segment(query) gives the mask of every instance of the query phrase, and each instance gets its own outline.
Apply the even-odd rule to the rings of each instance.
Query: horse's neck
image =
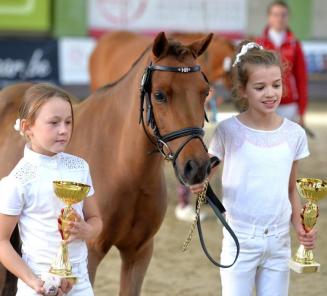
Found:
[[[150,154],[155,148],[147,136],[141,122],[139,124],[140,114],[140,91],[139,91],[141,79],[145,69],[150,64],[149,53],[145,53],[143,57],[136,63],[122,80],[112,87],[108,88],[99,101],[104,101],[100,111],[108,122],[107,125],[111,125],[111,134],[116,135],[109,140],[114,142],[116,152],[124,159],[127,165],[133,163],[135,167],[147,174],[151,174],[151,172],[162,165],[162,158],[158,153]]]

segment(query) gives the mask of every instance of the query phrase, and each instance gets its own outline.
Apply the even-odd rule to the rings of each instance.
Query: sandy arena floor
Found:
[[[189,231],[190,223],[177,221],[174,215],[174,209],[177,202],[176,191],[176,181],[169,163],[166,169],[168,196],[168,210],[163,224],[155,238],[155,245],[154,254],[145,279],[142,292],[142,296],[221,296],[219,270],[210,263],[205,256],[200,246],[197,233],[194,237],[189,250],[185,253],[181,252],[181,247]],[[312,103],[309,107],[309,111],[306,118],[307,126],[315,133],[315,137],[309,140],[311,156],[301,162],[299,177],[314,177],[327,179],[327,103]],[[292,272],[291,277],[290,291],[289,296],[322,296],[327,295],[327,242],[327,235],[323,229],[327,229],[327,198],[319,203],[320,215],[317,226],[319,236],[315,256],[317,260],[321,265],[321,272],[316,274],[296,274]],[[98,270],[95,285],[95,295],[99,296],[110,295],[118,295],[120,259],[117,249],[112,249],[102,262]],[[219,256],[222,236],[220,226],[215,218],[211,217],[203,223],[207,244],[212,253]],[[228,115],[232,110],[229,106],[223,106],[221,110],[220,117]],[[209,139],[214,129],[214,125],[206,125],[207,137]],[[293,253],[297,250],[298,244],[293,238],[292,249]],[[214,187],[218,193],[218,175],[213,183]],[[209,209],[204,207],[204,211]]]

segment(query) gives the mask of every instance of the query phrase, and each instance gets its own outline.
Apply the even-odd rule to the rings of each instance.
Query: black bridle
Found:
[[[206,144],[204,144],[203,139],[204,131],[202,127],[190,127],[171,132],[162,136],[155,120],[151,99],[152,83],[151,79],[153,70],[154,71],[177,72],[183,74],[201,71],[201,67],[198,65],[190,67],[179,67],[156,65],[151,63],[146,68],[143,74],[140,87],[140,117],[139,122],[142,123],[144,130],[151,143],[156,147],[155,151],[161,153],[165,159],[172,162],[176,175],[181,183],[186,184],[182,177],[178,172],[176,165],[176,161],[183,148],[193,139],[199,139],[207,152]],[[174,140],[183,137],[187,137],[185,141],[179,146],[175,152],[172,151],[167,143]],[[146,106],[146,124],[151,127],[153,131],[154,141],[147,131],[144,118],[144,103]],[[203,72],[201,72],[206,81],[208,81]],[[204,111],[205,121],[207,117]]]
[[[182,184],[185,184],[182,176],[178,172],[176,165],[176,161],[178,156],[184,147],[193,139],[199,139],[207,152],[206,144],[204,144],[203,139],[204,131],[202,127],[193,127],[185,128],[162,135],[161,135],[155,120],[151,98],[151,77],[153,71],[162,71],[184,73],[182,74],[202,71],[199,65],[191,67],[175,67],[149,64],[146,68],[142,77],[140,88],[140,123],[142,123],[145,133],[152,144],[156,147],[156,151],[161,153],[167,161],[172,161],[176,176]],[[224,265],[216,261],[209,253],[205,245],[203,237],[200,218],[198,219],[197,224],[198,231],[201,245],[205,254],[212,263],[218,267],[227,268],[233,265],[236,261],[239,254],[240,248],[238,240],[235,234],[226,221],[224,215],[225,209],[220,201],[211,188],[209,183],[206,195],[207,202],[211,207],[218,218],[233,238],[236,246],[236,254],[233,262],[227,265]],[[166,143],[182,137],[187,137],[183,143],[179,146],[175,152],[172,152],[168,144]],[[144,102],[146,105],[146,124],[152,128],[155,141],[153,139],[146,130],[143,112],[144,114]],[[213,167],[219,163],[218,158],[214,157],[211,160],[211,167]],[[209,83],[203,72],[201,72],[206,82]],[[207,122],[208,120],[205,111],[204,112],[204,117]]]

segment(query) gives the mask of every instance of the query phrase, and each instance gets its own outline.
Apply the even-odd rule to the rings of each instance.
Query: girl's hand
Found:
[[[311,250],[315,248],[315,245],[317,237],[317,230],[314,228],[312,229],[308,232],[306,232],[302,224],[301,224],[296,227],[295,228],[297,236],[299,241],[306,249]]]
[[[37,277],[35,277],[29,284],[33,290],[34,289],[38,294],[44,295],[45,291],[44,286],[43,288],[44,282],[44,281]]]
[[[76,215],[75,221],[70,221],[68,224],[68,228],[64,230],[69,236],[67,240],[65,241],[70,242],[76,239],[87,240],[91,238],[92,238],[92,227],[83,219],[81,217],[76,211],[75,213],[75,217]]]
[[[66,294],[72,289],[73,285],[72,282],[64,278],[63,279],[62,277],[61,282],[59,289],[59,292],[61,292],[63,296],[64,295]],[[58,292],[58,294],[59,296],[60,294]]]
[[[71,290],[73,285],[68,279],[59,277],[54,275],[49,274],[51,273],[46,273],[41,276],[41,277],[43,284],[43,290],[42,295],[47,296],[54,296],[52,295],[58,296],[62,296],[69,292]]]
[[[201,193],[204,190],[205,186],[205,182],[202,183],[196,184],[194,184],[189,186],[191,192],[195,194]]]

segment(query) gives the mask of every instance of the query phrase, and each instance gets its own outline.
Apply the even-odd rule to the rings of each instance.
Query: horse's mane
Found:
[[[168,39],[169,45],[167,50],[164,55],[167,56],[169,55],[174,56],[181,60],[187,55],[192,53],[190,49],[179,42],[175,40],[171,39]],[[133,63],[129,70],[121,77],[117,80],[111,83],[105,85],[96,90],[97,92],[100,91],[104,91],[116,85],[117,84],[127,76],[129,72],[133,70],[133,69],[139,62],[150,49],[151,47],[152,49],[152,44],[150,44],[141,54]]]
[[[105,85],[96,90],[96,91],[100,91],[107,90],[107,89],[112,87],[119,83],[119,82],[125,78],[128,74],[144,56],[151,47],[153,45],[150,45],[146,47],[146,48],[141,54],[133,63],[129,70],[122,76],[117,80],[111,83]]]

